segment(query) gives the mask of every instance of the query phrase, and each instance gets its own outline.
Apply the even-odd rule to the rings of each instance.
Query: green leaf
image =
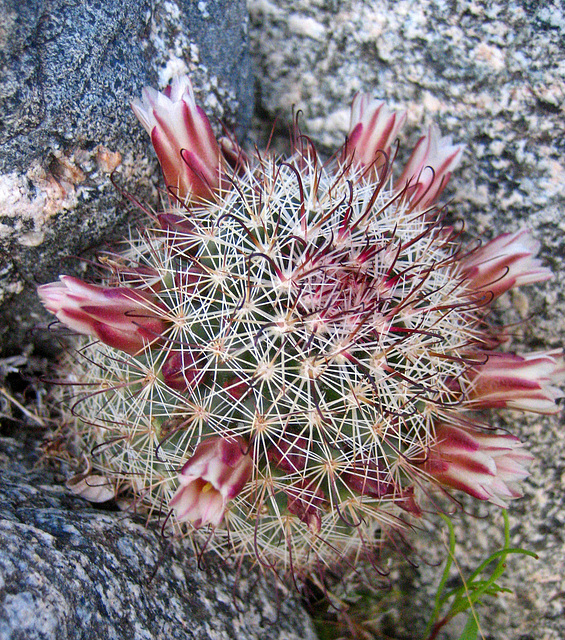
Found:
[[[479,631],[476,619],[474,613],[470,612],[464,629],[462,634],[459,638],[459,640],[477,640]]]
[[[526,550],[509,547],[510,540],[509,523],[507,512],[503,509],[504,529],[504,544],[502,548],[494,552],[485,560],[466,578],[462,574],[463,586],[446,591],[446,584],[453,564],[455,560],[455,548],[456,544],[453,526],[450,520],[446,515],[440,514],[449,530],[448,555],[435,597],[434,609],[425,631],[425,638],[435,638],[438,629],[454,617],[470,609],[469,617],[463,634],[459,640],[475,640],[479,631],[474,607],[484,604],[483,600],[487,596],[492,597],[499,593],[510,591],[497,583],[507,567],[506,562],[507,557],[512,554],[519,554],[537,558],[536,554]],[[485,575],[488,568],[491,576]]]

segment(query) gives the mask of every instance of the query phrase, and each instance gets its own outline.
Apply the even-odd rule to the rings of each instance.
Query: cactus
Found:
[[[463,243],[457,230],[447,225],[438,200],[464,150],[432,126],[420,140],[396,182],[390,149],[405,119],[365,94],[354,99],[349,135],[341,151],[323,163],[310,140],[294,128],[292,155],[286,160],[269,153],[248,155],[231,138],[215,142],[207,118],[195,103],[190,82],[183,77],[162,93],[147,90],[133,109],[150,134],[166,177],[170,197],[162,212],[151,214],[144,230],[119,253],[100,257],[106,273],[102,287],[65,277],[38,290],[46,306],[66,325],[95,339],[83,342],[66,364],[75,391],[68,418],[74,444],[90,456],[93,476],[118,496],[223,555],[249,556],[280,574],[305,575],[322,567],[350,564],[360,557],[374,558],[389,537],[422,516],[422,503],[430,492],[460,490],[501,505],[520,494],[516,484],[526,476],[530,458],[515,436],[489,433],[476,411],[507,406],[542,413],[556,412],[564,366],[561,352],[520,355],[497,352],[505,333],[487,323],[492,302],[510,288],[551,277],[535,257],[539,246],[525,230],[487,243]],[[81,477],[82,495],[90,496]]]

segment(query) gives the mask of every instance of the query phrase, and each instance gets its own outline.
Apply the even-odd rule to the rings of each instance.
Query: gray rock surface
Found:
[[[0,253],[0,353],[19,352],[27,343],[54,346],[49,335],[32,329],[47,318],[35,296],[35,284],[56,279],[61,271],[77,274],[85,267],[77,259],[67,260],[68,256],[81,256],[105,240],[121,236],[133,206],[126,206],[110,181],[110,173],[117,168],[116,181],[142,200],[157,204],[160,173],[149,140],[128,106],[145,85],[164,87],[174,74],[188,72],[194,80],[197,95],[219,132],[221,120],[244,136],[253,108],[253,87],[247,43],[247,15],[244,0],[215,2],[124,0],[78,3],[61,0],[0,1]]]
[[[170,543],[154,528],[146,528],[142,520],[123,513],[93,509],[83,500],[70,496],[62,486],[56,484],[53,470],[34,468],[33,442],[0,438],[0,632],[0,640],[90,640],[95,638],[117,640],[315,640],[311,622],[294,598],[274,586],[272,578],[261,577],[257,571],[244,566],[238,576],[232,564],[207,555],[199,567],[188,541]]]
[[[543,245],[541,256],[556,274],[551,281],[524,288],[500,301],[501,319],[514,324],[514,349],[526,351],[559,347],[565,345],[565,117],[565,17],[562,2],[456,0],[448,3],[435,0],[343,0],[249,0],[252,50],[256,67],[258,106],[263,119],[255,125],[268,131],[273,118],[279,116],[278,131],[284,133],[291,120],[291,105],[302,111],[301,128],[319,144],[332,152],[341,143],[348,126],[348,108],[355,91],[370,91],[393,106],[408,109],[408,122],[402,134],[401,160],[429,122],[437,122],[443,132],[468,145],[463,160],[450,185],[451,216],[464,220],[468,231],[488,239],[500,233],[528,226]],[[565,456],[564,413],[548,418],[506,413],[503,424],[526,441],[537,459],[525,487],[525,497],[510,508],[512,543],[538,552],[540,560],[512,558],[505,584],[515,592],[500,597],[482,615],[484,637],[500,640],[560,640],[565,637]],[[404,568],[406,598],[396,613],[398,638],[419,639],[438,578],[438,569],[422,563],[415,573]],[[473,568],[500,543],[501,519],[495,523],[465,515],[459,519],[458,535],[462,570]],[[483,514],[497,511],[469,505],[468,509]],[[426,539],[421,546],[428,558],[433,547]],[[454,627],[440,637],[459,638]]]

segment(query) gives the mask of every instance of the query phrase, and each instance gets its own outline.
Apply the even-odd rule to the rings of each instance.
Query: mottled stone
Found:
[[[315,640],[311,622],[293,596],[254,569],[244,565],[238,572],[232,564],[217,557],[205,556],[198,564],[188,540],[169,543],[155,527],[145,527],[142,519],[116,511],[102,511],[69,494],[63,486],[56,484],[53,470],[33,469],[32,443],[0,438],[0,628],[1,640],[89,640],[93,638],[120,640]]]
[[[247,43],[247,17],[244,0],[215,2],[112,0],[88,3],[1,0],[0,7],[0,271],[0,352],[16,352],[29,343],[54,348],[53,338],[33,329],[48,318],[35,296],[36,283],[54,280],[62,271],[78,275],[85,266],[77,259],[106,240],[121,237],[135,207],[125,203],[109,176],[116,169],[116,181],[139,199],[157,205],[161,185],[159,168],[147,136],[128,106],[145,85],[164,87],[174,74],[188,72],[194,80],[198,101],[205,107],[218,133],[223,122],[243,137],[251,116],[253,87]]]
[[[531,350],[554,348],[565,345],[565,79],[565,16],[561,2],[455,0],[446,3],[435,0],[343,0],[250,0],[252,54],[256,65],[258,106],[261,117],[256,126],[269,131],[273,117],[278,116],[278,130],[285,137],[293,105],[302,112],[301,129],[331,152],[342,142],[348,127],[348,107],[356,91],[369,91],[398,108],[408,109],[408,123],[401,135],[400,163],[425,126],[435,120],[443,132],[468,145],[461,165],[452,179],[448,193],[453,199],[449,215],[464,221],[467,230],[488,239],[502,232],[528,227],[542,243],[541,257],[555,274],[553,280],[523,288],[499,301],[501,319],[513,323],[514,349]],[[510,506],[512,543],[538,552],[539,561],[512,557],[504,584],[515,591],[492,600],[482,614],[484,636],[501,640],[559,640],[565,636],[565,556],[563,534],[565,527],[565,441],[563,416],[541,417],[507,414],[502,424],[526,441],[537,459],[525,488],[525,497]],[[406,598],[397,612],[396,634],[404,638],[420,637],[439,577],[437,568],[422,562],[415,572],[404,566]],[[475,566],[492,551],[494,542],[500,543],[500,519],[493,530],[492,520],[461,516],[457,534],[463,545],[458,557],[463,569]],[[439,552],[425,538],[420,547],[432,561],[445,553],[436,536]],[[458,638],[456,627],[449,629],[442,638]],[[480,514],[497,512],[480,507]]]

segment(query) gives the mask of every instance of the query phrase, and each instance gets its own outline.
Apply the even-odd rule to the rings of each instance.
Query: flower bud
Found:
[[[307,525],[311,532],[315,534],[319,533],[321,529],[321,508],[327,501],[325,495],[321,489],[315,487],[315,482],[304,480],[293,484],[286,489],[288,503],[288,511],[296,516]]]
[[[438,199],[451,177],[451,173],[459,163],[464,149],[464,144],[454,145],[450,136],[441,137],[440,131],[436,124],[432,124],[429,128],[428,134],[421,137],[418,141],[401,176],[396,183],[395,188],[400,189],[407,188],[407,192],[412,202],[417,202],[421,208],[429,207]]]
[[[394,112],[382,101],[372,99],[369,94],[357,94],[354,98],[351,108],[349,131],[345,148],[345,158],[362,167],[372,167],[377,170],[384,164],[389,153],[391,145],[397,136],[406,119],[406,112]]]
[[[505,500],[520,497],[521,494],[517,487],[517,483],[529,475],[526,465],[534,458],[522,450],[522,443],[515,436],[480,433],[482,432],[441,424],[436,426],[436,441],[430,449],[426,460],[422,466],[424,470],[442,484],[461,490],[481,500],[487,500],[503,507],[507,506]]]
[[[211,437],[204,440],[197,446],[194,454],[181,469],[178,479],[179,488],[169,503],[176,513],[177,519],[181,522],[191,522],[195,529],[209,524],[216,528],[222,521],[228,502],[237,496],[252,476],[253,462],[252,457],[243,452],[245,444],[238,440],[229,440],[219,437]]]
[[[382,469],[378,469],[373,461],[358,456],[351,467],[346,471],[342,472],[340,476],[342,481],[352,490],[362,495],[368,495],[375,498],[380,498],[389,493],[392,487],[390,474]]]
[[[415,494],[414,485],[409,485],[400,491],[393,494],[394,503],[405,511],[416,517],[420,517],[424,514],[416,499]]]
[[[192,264],[185,266],[174,274],[174,283],[176,290],[183,293],[183,295],[187,295],[196,293],[200,282],[201,282],[204,276],[203,270],[196,264]]]
[[[269,448],[267,452],[268,459],[278,468],[287,473],[295,473],[304,469],[306,465],[306,453],[309,449],[307,440],[303,437],[291,434],[287,434],[274,445]]]
[[[234,172],[238,175],[243,175],[246,167],[250,165],[249,157],[237,142],[233,136],[222,136],[218,141],[223,157]]]
[[[160,306],[155,297],[150,292],[122,287],[111,288],[92,285],[70,276],[60,276],[61,281],[43,285],[38,288],[38,293],[46,309],[57,316],[59,320],[68,327],[79,333],[96,337],[106,344],[130,354],[139,352],[159,338],[165,329],[165,325],[160,316]]]
[[[460,263],[464,275],[470,288],[476,291],[489,291],[495,299],[513,287],[546,280],[552,277],[552,273],[539,262],[535,257],[539,250],[539,243],[532,238],[526,229],[512,234],[506,233],[501,235],[466,256]]]
[[[196,105],[192,85],[187,76],[174,78],[172,82],[162,93],[148,87],[144,88],[141,100],[135,100],[131,105],[135,114],[150,136],[161,166],[166,183],[181,200],[208,200],[220,183],[220,151],[208,119],[201,108]]]
[[[199,358],[198,354],[188,348],[181,351],[174,351],[169,354],[162,365],[161,372],[165,383],[171,388],[181,392],[184,392],[193,388],[203,380],[204,373],[201,366],[198,362]]]
[[[470,409],[509,408],[545,414],[557,413],[559,409],[555,401],[564,395],[556,385],[564,379],[565,369],[562,351],[558,350],[520,355],[509,353],[492,352],[485,355],[486,361],[482,364],[475,365],[468,373],[470,384],[467,394]]]
[[[227,380],[223,383],[222,387],[231,398],[235,400],[239,400],[249,392],[250,386],[247,382],[238,376],[232,376]]]

